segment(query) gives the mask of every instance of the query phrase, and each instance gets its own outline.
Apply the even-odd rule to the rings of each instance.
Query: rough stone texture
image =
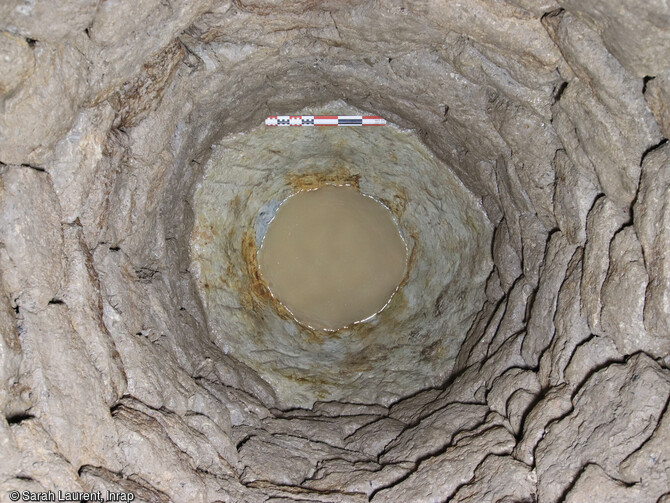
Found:
[[[11,166],[3,173],[2,182],[3,193],[1,202],[3,218],[0,228],[0,233],[3,244],[0,257],[7,296],[14,307],[19,306],[24,310],[35,313],[45,308],[53,299],[57,299],[63,282],[63,236],[59,218],[59,204],[47,173],[25,167]]]
[[[593,336],[577,346],[567,367],[564,374],[567,382],[573,385],[577,386],[581,385],[593,369],[600,368],[607,363],[611,363],[617,361],[623,361],[623,355],[617,350],[616,345],[609,337],[593,335]]]
[[[534,465],[535,461],[535,450],[538,443],[545,435],[546,427],[557,419],[563,416],[572,410],[571,391],[567,386],[556,386],[547,391],[524,418],[521,440],[517,444],[513,453],[514,457],[529,465]]]
[[[550,343],[554,335],[555,327],[553,320],[560,288],[564,282],[567,266],[574,252],[574,248],[560,232],[555,232],[550,238],[545,256],[545,261],[540,278],[540,283],[533,302],[527,327],[527,335],[523,342],[521,354],[528,365],[533,366],[537,364],[542,353]]]
[[[487,402],[490,409],[504,416],[507,416],[507,408],[511,396],[517,392],[524,390],[536,395],[540,390],[540,385],[536,373],[518,368],[511,368],[500,376],[494,379],[487,396]]]
[[[659,0],[654,0],[641,5],[633,0],[616,0],[609,4],[607,9],[603,9],[597,0],[580,1],[574,0],[559,0],[558,4],[582,17],[600,33],[604,45],[631,73],[640,78],[645,75],[655,75],[660,66],[658,62],[670,55],[670,35],[667,30],[668,6]]]
[[[0,32],[0,54],[3,54],[0,63],[0,96],[4,96],[9,94],[13,91],[31,75],[34,70],[35,60],[34,54],[26,40],[10,33],[6,32]]]
[[[385,417],[372,422],[356,430],[357,431],[346,438],[346,449],[358,451],[371,456],[377,456],[382,453],[390,442],[396,439],[405,428],[405,424],[393,418]]]
[[[634,208],[636,233],[641,243],[646,268],[649,275],[644,306],[644,328],[655,337],[667,340],[670,333],[670,145],[666,145],[649,153],[643,163],[639,194]]]
[[[469,191],[411,134],[392,128],[259,128],[232,137],[215,145],[193,199],[196,218],[191,239],[191,265],[208,317],[208,326],[217,343],[228,353],[257,371],[273,388],[282,407],[309,407],[324,395],[333,400],[390,404],[399,398],[425,388],[441,384],[448,375],[462,339],[482,303],[483,287],[491,267],[488,251],[491,238],[489,223]],[[313,188],[323,183],[356,184],[361,192],[386,203],[393,213],[406,243],[412,264],[400,290],[393,296],[388,306],[372,320],[330,333],[301,326],[257,293],[263,283],[248,272],[255,265],[257,250],[279,205],[296,190]],[[354,113],[343,103],[333,103],[322,109],[299,111],[303,115],[323,115],[329,113]]]
[[[646,83],[645,96],[650,108],[656,119],[662,132],[666,139],[670,136],[670,122],[668,119],[670,112],[668,106],[670,95],[670,70],[665,70],[654,77],[650,77]]]
[[[646,332],[643,321],[643,315],[648,277],[642,250],[633,227],[626,227],[614,236],[610,249],[610,267],[601,291],[603,307],[601,311],[601,321],[603,332],[614,340],[620,352],[627,354],[633,353],[638,349],[642,349],[652,355],[662,357],[668,354],[670,347],[670,338],[666,332],[655,336]]]
[[[240,449],[240,458],[245,467],[244,471],[241,475],[242,482],[264,481],[282,485],[293,485],[298,486],[303,481],[314,476],[317,464],[321,460],[341,459],[347,461],[372,461],[373,457],[367,459],[363,456],[319,442],[315,442],[294,436],[263,433],[246,440]],[[286,462],[287,457],[291,457],[291,463]]]
[[[598,33],[567,11],[544,18],[545,24],[578,81],[570,82],[557,105],[561,109],[570,110],[571,120],[580,139],[580,145],[592,163],[603,191],[623,208],[632,202],[636,192],[640,171],[640,161],[644,152],[661,139],[659,128],[641,92],[641,82],[628,72],[606,48],[600,45]],[[607,148],[614,140],[621,148]]]
[[[415,462],[420,459],[425,458],[449,445],[457,432],[474,428],[483,421],[488,411],[487,407],[482,405],[454,403],[436,411],[424,418],[416,425],[403,431],[395,440],[388,444],[380,459],[384,463],[390,462],[411,461]]]
[[[3,98],[3,109],[0,113],[0,162],[41,166],[50,153],[54,143],[65,135],[70,128],[78,110],[85,98],[85,84],[81,78],[71,78],[75,75],[85,72],[86,61],[83,55],[70,45],[53,45],[46,43],[39,43],[34,50],[34,71],[30,78],[8,96]]]
[[[580,294],[580,287],[582,272],[582,249],[577,249],[573,255],[567,267],[565,278],[559,293],[554,319],[555,333],[550,345],[541,358],[538,376],[543,388],[553,385],[558,385],[565,382],[564,375],[565,370],[578,346],[591,335],[585,316],[581,313]]]
[[[617,209],[613,203],[606,197],[601,197],[596,201],[587,218],[587,234],[589,238],[585,246],[582,278],[580,287],[581,293],[582,309],[587,318],[591,331],[597,334],[602,334],[601,323],[601,311],[602,307],[601,290],[607,275],[610,259],[609,254],[611,241],[616,231],[620,229],[626,219],[625,213]]]
[[[670,418],[667,405],[662,417],[650,438],[643,444],[641,448],[633,453],[619,465],[623,480],[628,484],[634,486],[638,493],[651,500],[658,498],[658,502],[662,500],[661,496],[667,492],[669,480],[668,469],[670,462],[670,457],[667,450],[667,444],[670,439]]]
[[[5,417],[11,417],[25,411],[30,405],[25,403],[21,403],[19,381],[19,373],[22,356],[21,346],[14,313],[7,298],[0,306],[0,405]]]
[[[471,436],[467,436],[446,449],[443,453],[435,455],[420,463],[417,469],[407,478],[390,488],[382,490],[373,497],[372,501],[379,502],[414,501],[439,502],[449,498],[461,486],[472,479],[475,470],[489,454],[501,455],[509,453],[514,444],[514,440],[511,434],[501,427],[497,426]]]
[[[604,502],[602,503],[626,501],[657,502],[656,498],[652,499],[646,496],[638,490],[630,489],[625,483],[610,477],[607,474],[601,467],[596,464],[589,464],[580,475],[578,479],[567,495],[564,501],[572,503],[585,503],[595,501]]]
[[[670,309],[668,271],[670,135],[670,9],[663,0],[509,0],[443,1],[133,0],[7,1],[0,4],[0,501],[9,501],[9,491],[130,491],[145,502],[444,502],[669,502]],[[279,139],[285,153],[302,140],[305,165],[395,156],[404,166],[356,166],[365,190],[374,194],[406,192],[407,198],[388,198],[402,225],[414,231],[417,247],[406,290],[407,305],[395,309],[408,323],[384,326],[366,353],[351,346],[357,365],[338,368],[344,344],[324,347],[319,354],[274,341],[273,309],[259,297],[244,305],[244,292],[229,285],[228,314],[219,312],[198,281],[189,242],[203,216],[193,196],[216,159],[211,145],[230,146],[221,194],[238,194],[238,205],[216,208],[232,232],[258,237],[253,221],[270,196],[257,187],[275,185],[275,194],[291,192],[285,176],[257,160],[272,160],[270,141]],[[266,115],[332,107],[380,114],[395,125],[382,130],[264,130],[257,145],[243,144]],[[242,264],[239,238],[222,235],[231,263]],[[321,373],[338,377],[325,385],[313,379],[316,359]],[[289,361],[288,377],[267,377]],[[413,137],[413,158],[399,139]],[[400,366],[388,356],[407,350]],[[242,338],[244,352],[231,350]]]
[[[558,181],[555,185],[554,202],[554,211],[559,228],[571,244],[582,244],[586,239],[586,217],[597,194],[597,188],[593,181],[580,170],[571,160],[564,150],[557,150],[553,163]]]
[[[466,485],[459,489],[450,501],[459,502],[486,502],[531,501],[536,495],[536,485],[537,479],[530,467],[507,456],[489,455],[475,471],[473,479]]]
[[[341,492],[361,493],[369,496],[377,491],[392,484],[409,473],[414,466],[410,463],[388,464],[382,465],[372,462],[358,462],[354,463],[338,459],[324,461],[310,480],[306,481],[304,485],[317,490],[327,491],[336,486]]]
[[[536,450],[539,495],[541,500],[549,502],[559,501],[561,497],[581,468],[590,463],[599,464],[606,472],[616,475],[619,464],[642,445],[653,433],[664,410],[670,393],[670,380],[665,372],[648,356],[641,354],[633,357],[625,364],[614,364],[596,373],[579,391],[573,400],[574,410],[567,416],[551,425]],[[595,406],[596,402],[607,406]]]

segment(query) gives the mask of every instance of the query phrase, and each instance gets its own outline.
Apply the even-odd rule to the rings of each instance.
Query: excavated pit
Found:
[[[536,502],[621,501],[668,503],[670,466],[670,301],[670,147],[666,144],[670,128],[670,12],[664,2],[574,0],[438,1],[93,1],[33,2],[13,0],[0,5],[0,500],[58,491],[133,492],[136,501],[315,502]],[[303,327],[274,304],[257,269],[257,246],[278,203],[297,190],[348,183],[383,202],[393,212],[410,251],[407,275],[388,307],[372,320],[333,334]],[[264,116],[304,111],[338,113],[358,110],[384,117],[391,125],[377,128],[264,128]]]
[[[194,195],[195,224],[191,236],[191,267],[207,316],[209,330],[217,345],[234,358],[250,366],[271,385],[282,407],[310,408],[316,400],[390,404],[401,397],[444,382],[452,368],[465,335],[483,302],[485,282],[492,268],[490,257],[491,225],[473,197],[443,163],[436,159],[414,134],[389,126],[381,128],[271,128],[259,126],[247,133],[234,135],[217,143]],[[293,193],[334,184],[349,185],[385,203],[394,213],[411,256],[402,286],[384,311],[367,322],[331,333],[302,327],[273,296],[257,262],[257,250],[279,205]],[[341,101],[322,109],[336,113],[348,110]]]

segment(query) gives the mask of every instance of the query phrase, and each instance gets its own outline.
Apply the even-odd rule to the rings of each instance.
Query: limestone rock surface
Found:
[[[670,503],[670,282],[670,105],[670,6],[664,0],[476,0],[465,2],[378,0],[146,0],[0,1],[0,501],[10,501],[12,491],[105,491],[134,493],[135,501],[257,503],[324,502]],[[413,253],[406,280],[385,314],[337,337],[303,330],[273,305],[258,278],[253,254],[279,201],[295,190],[347,182],[382,200],[392,210]],[[301,112],[378,114],[390,123],[384,128],[264,128],[265,116]]]

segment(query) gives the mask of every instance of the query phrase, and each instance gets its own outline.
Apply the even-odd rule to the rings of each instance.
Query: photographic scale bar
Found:
[[[381,126],[386,125],[386,121],[380,117],[376,116],[311,116],[303,115],[301,116],[270,116],[265,119],[265,125],[270,126]]]

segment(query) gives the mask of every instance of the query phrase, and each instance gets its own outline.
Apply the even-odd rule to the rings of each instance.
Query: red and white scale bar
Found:
[[[312,116],[302,115],[300,116],[270,116],[265,119],[265,125],[270,126],[381,126],[386,125],[386,121],[380,117],[376,116]]]

